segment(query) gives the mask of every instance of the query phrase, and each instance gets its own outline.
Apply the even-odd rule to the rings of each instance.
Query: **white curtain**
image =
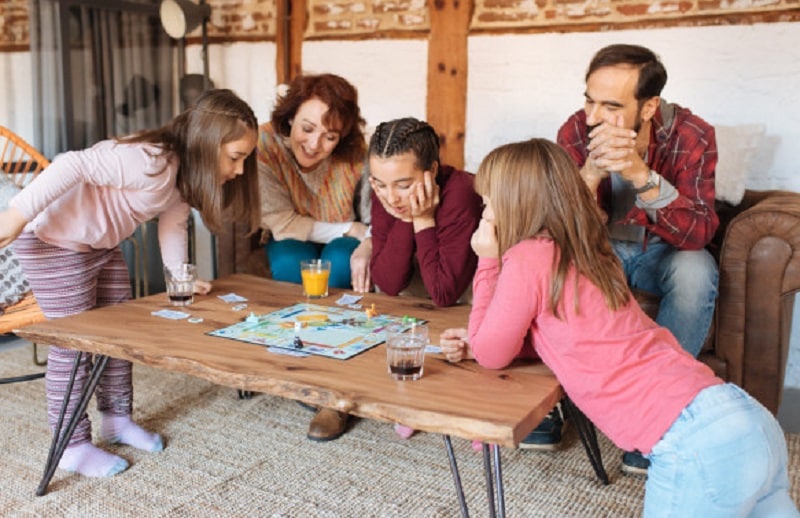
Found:
[[[35,143],[49,158],[62,151],[88,147],[100,140],[162,125],[175,115],[175,78],[176,54],[173,43],[160,26],[157,0],[116,0],[112,2],[99,0],[31,0],[31,41],[34,79]]]

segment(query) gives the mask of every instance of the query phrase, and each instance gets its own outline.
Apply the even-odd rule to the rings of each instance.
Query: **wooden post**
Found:
[[[440,157],[443,163],[460,168],[464,166],[464,147],[466,115],[467,70],[468,66],[467,41],[472,2],[461,0],[432,0],[429,11],[431,29],[429,39],[427,95],[427,121],[438,131],[440,138]]]
[[[291,7],[290,18],[291,22],[290,29],[289,74],[287,81],[292,79],[302,73],[302,50],[307,20],[307,4],[306,0],[289,0]]]
[[[277,0],[276,6],[278,21],[276,28],[276,75],[278,83],[288,83],[302,71],[302,49],[305,26],[307,21],[306,8],[306,0]]]

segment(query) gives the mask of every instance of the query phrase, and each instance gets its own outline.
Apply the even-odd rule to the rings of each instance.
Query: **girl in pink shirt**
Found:
[[[788,492],[787,456],[783,433],[771,414],[743,390],[714,376],[711,370],[683,350],[671,333],[648,318],[630,294],[620,264],[611,248],[600,212],[569,156],[557,145],[542,138],[498,147],[483,160],[474,182],[485,203],[482,219],[470,242],[480,260],[473,284],[473,304],[468,330],[446,330],[440,344],[450,360],[472,357],[488,368],[502,369],[518,357],[535,353],[552,369],[570,398],[613,442],[626,451],[638,450],[650,460],[644,505],[644,516],[799,516]]]
[[[194,105],[165,126],[118,139],[103,141],[88,149],[64,153],[9,203],[9,209],[0,214],[0,247],[15,241],[14,249],[38,303],[47,318],[58,318],[131,299],[129,274],[119,246],[141,224],[158,216],[158,236],[164,265],[173,266],[187,261],[187,220],[192,206],[198,209],[207,228],[217,233],[224,222],[223,212],[231,219],[258,228],[260,219],[255,151],[258,124],[251,108],[230,90],[211,90],[203,94]],[[148,451],[159,451],[164,447],[160,435],[146,431],[131,420],[132,404],[131,363],[110,357],[97,385],[97,405],[102,417],[100,437],[108,442],[126,444]],[[66,424],[77,410],[81,392],[88,382],[93,362],[92,355],[50,345],[46,376],[49,425],[55,431],[65,397],[69,401],[63,417]],[[91,443],[91,425],[85,413],[79,419],[58,466],[88,476],[111,476],[126,469],[129,462],[98,447]],[[195,292],[207,293],[212,286],[206,281],[196,281]],[[68,388],[74,363],[78,362],[73,386]]]

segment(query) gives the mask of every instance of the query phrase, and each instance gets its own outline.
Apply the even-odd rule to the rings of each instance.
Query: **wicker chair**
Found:
[[[19,187],[24,188],[40,173],[50,164],[49,160],[31,145],[7,128],[0,126],[0,163],[3,173]],[[46,318],[39,307],[32,293],[28,293],[21,301],[5,309],[0,315],[0,335],[12,334],[14,330],[32,324],[44,321]],[[142,260],[138,241],[132,237],[125,239],[130,245],[133,252],[135,297],[139,298],[144,288],[146,292],[147,274],[146,261]],[[0,379],[0,384],[8,383],[41,377],[41,373],[13,378]],[[40,360],[37,351],[37,345],[33,343],[33,360],[35,364],[41,366],[46,364],[46,360]]]
[[[43,170],[50,164],[49,160],[33,147],[7,128],[0,126],[0,164],[3,173],[18,187],[23,188],[27,185]],[[44,321],[45,317],[38,305],[32,293],[28,293],[21,301],[5,309],[0,316],[0,334],[8,334],[19,328],[27,325]],[[42,373],[16,377],[0,379],[0,384],[42,377]],[[43,366],[46,362],[39,359],[35,342],[33,348],[33,360],[36,365]]]

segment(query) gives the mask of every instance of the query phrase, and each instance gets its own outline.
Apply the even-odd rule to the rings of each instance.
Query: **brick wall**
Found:
[[[9,50],[23,50],[29,48],[28,0],[3,0],[0,3],[0,51]]]
[[[308,0],[308,22],[305,37],[312,38],[364,35],[376,32],[413,31],[426,32],[430,27],[428,17],[428,6],[426,0]]]
[[[691,25],[719,23],[752,23],[756,21],[779,21],[800,20],[800,0],[671,0],[655,1],[633,0],[474,0],[474,10],[471,22],[471,31],[503,31],[525,29],[545,31],[561,31],[614,28],[633,25],[640,26]],[[307,0],[308,22],[304,37],[309,39],[367,37],[371,34],[424,33],[429,30],[428,0]],[[278,21],[276,0],[207,0],[213,11],[208,29],[210,41],[274,40]],[[28,0],[1,0],[0,5],[0,51],[19,51],[29,48]],[[200,28],[188,35],[191,42],[200,38]]]
[[[206,0],[212,10],[210,22],[207,26],[209,37],[212,41],[269,40],[275,39],[277,20],[276,0]],[[28,49],[30,44],[29,35],[29,13],[28,0],[0,0],[0,51],[19,51]],[[201,37],[201,29],[199,28],[187,35],[190,41],[194,41]],[[152,0],[154,4],[158,0]]]
[[[622,25],[653,26],[698,24],[702,19],[709,23],[750,23],[763,20],[800,20],[800,0],[671,0],[655,1],[633,0],[476,0],[471,26],[473,30],[496,29],[541,28],[545,30],[575,30],[577,26],[590,26],[604,28]]]

